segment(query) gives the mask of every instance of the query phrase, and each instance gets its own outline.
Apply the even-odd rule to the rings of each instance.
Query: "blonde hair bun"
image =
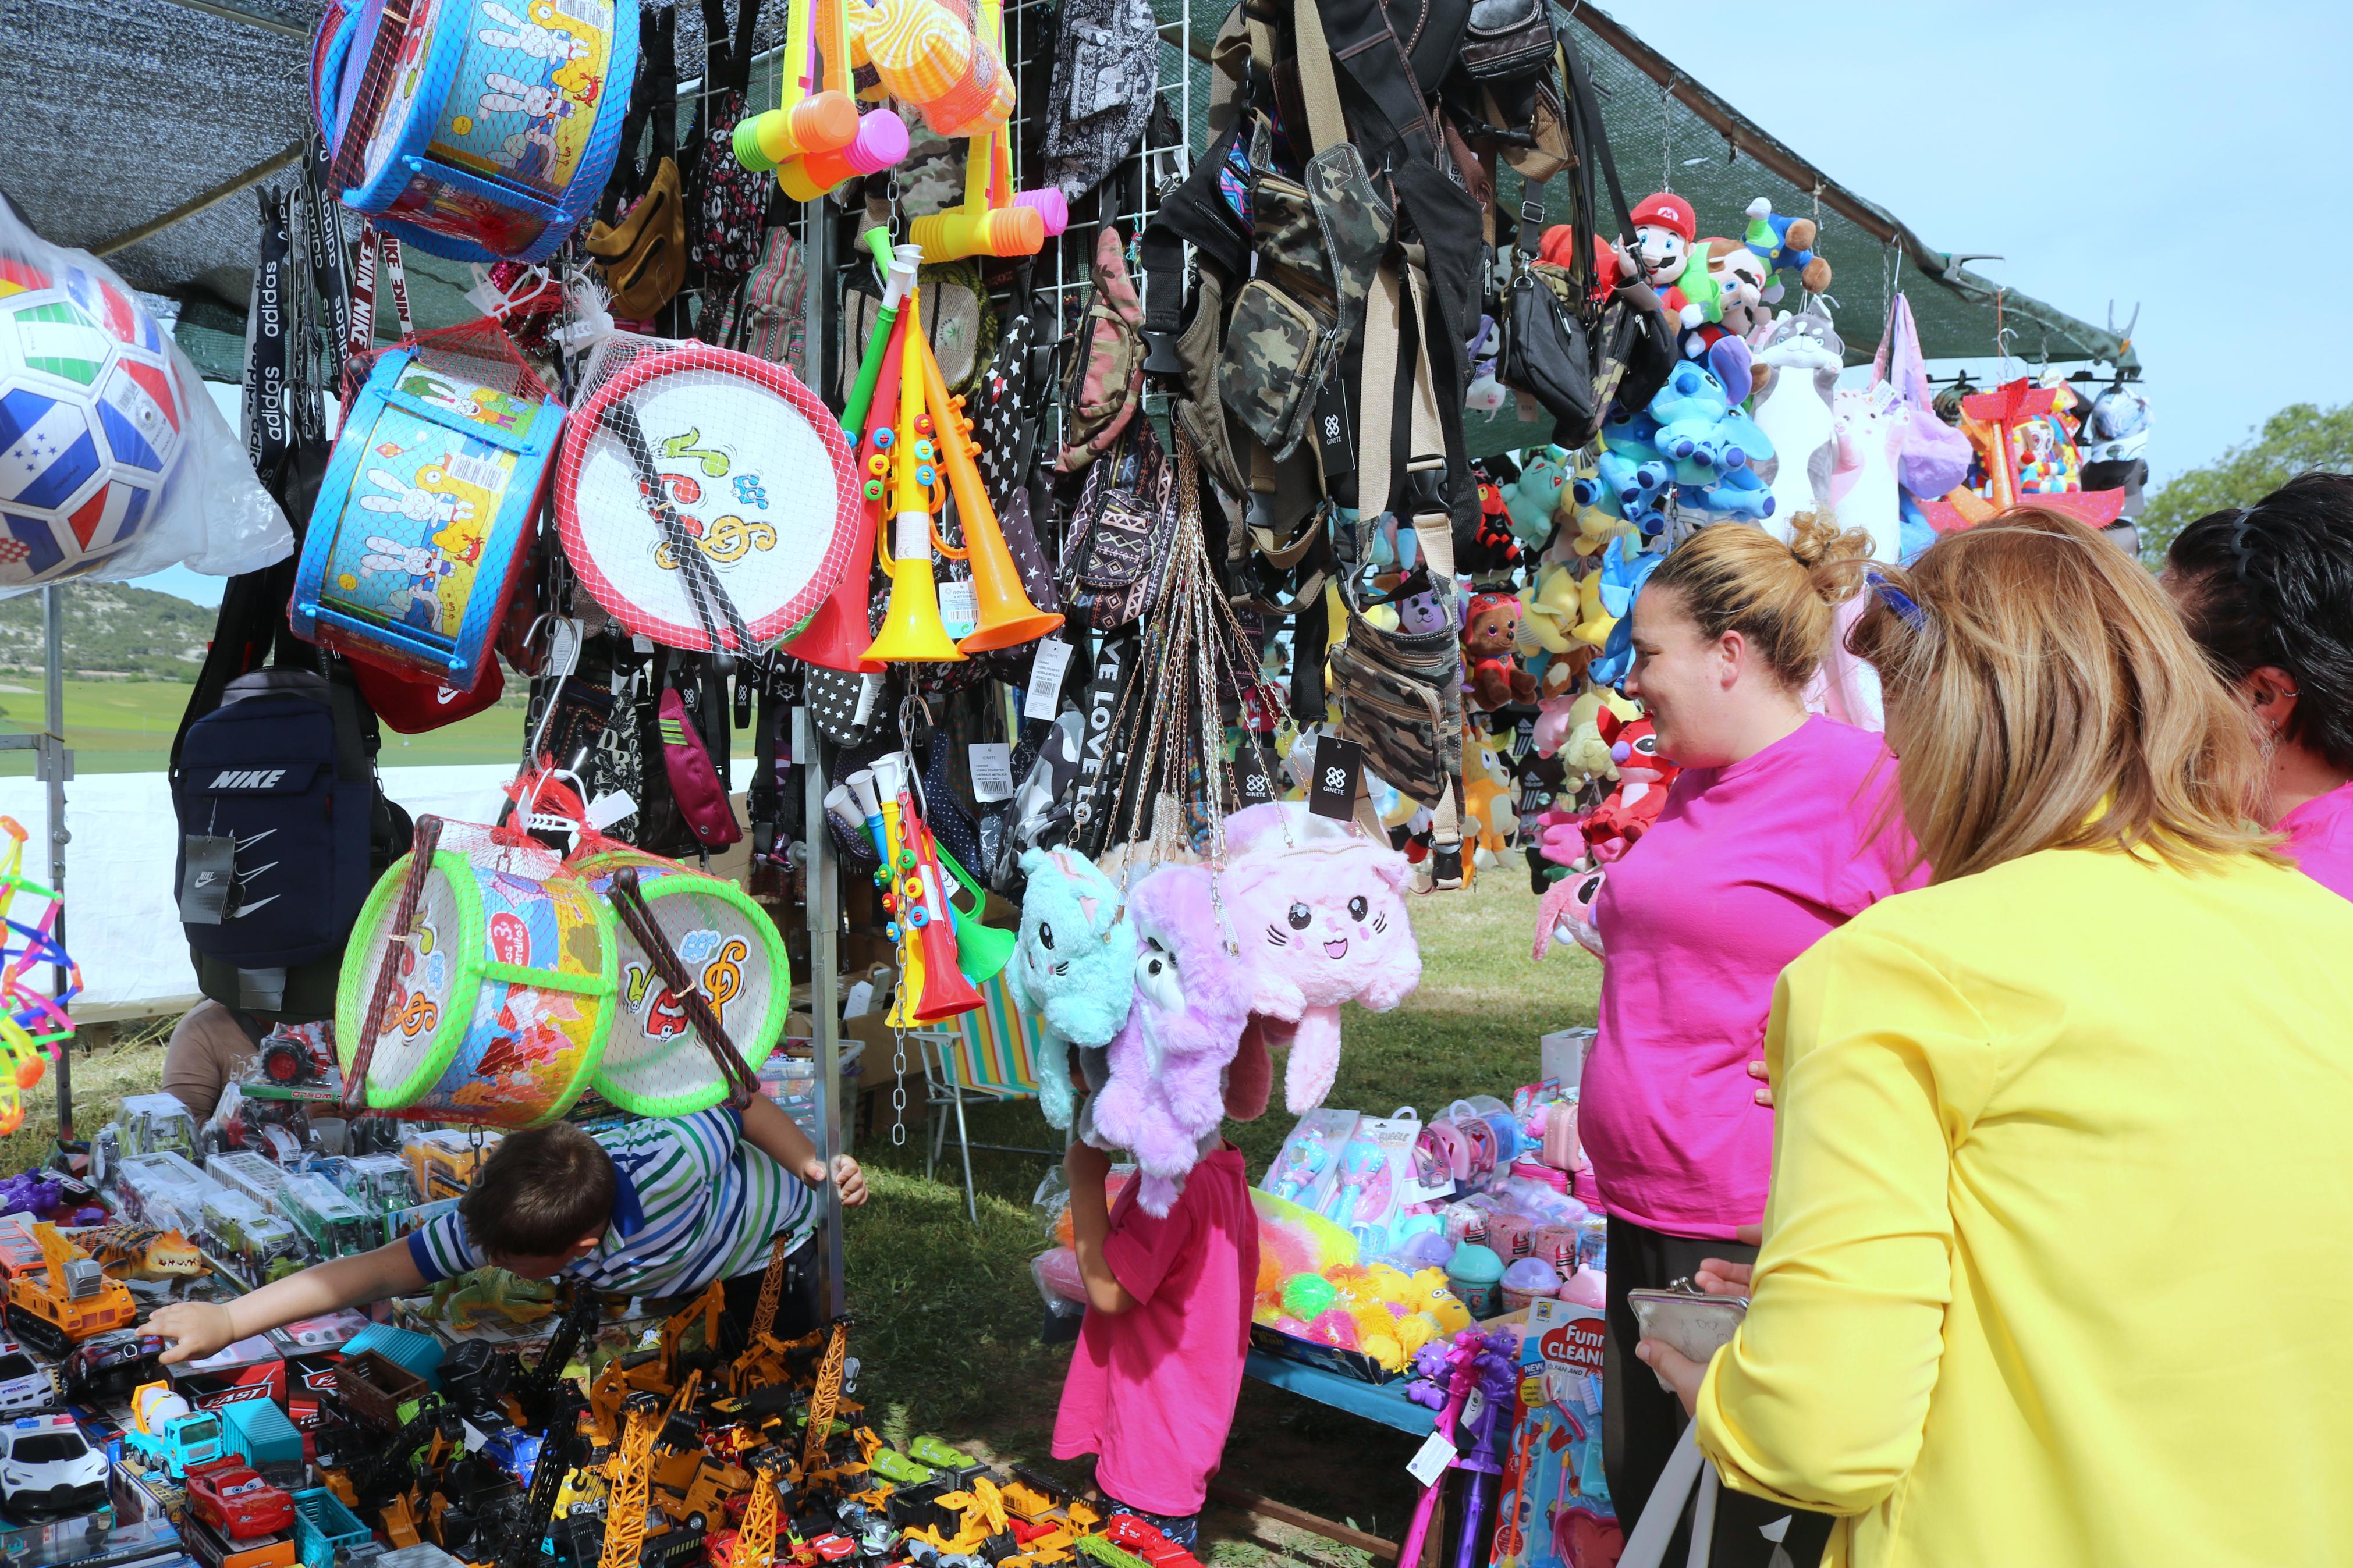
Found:
[[[1806,573],[1816,595],[1831,606],[1853,598],[1862,589],[1873,545],[1872,536],[1862,528],[1841,530],[1834,512],[1825,510],[1796,512],[1792,520],[1791,554]]]

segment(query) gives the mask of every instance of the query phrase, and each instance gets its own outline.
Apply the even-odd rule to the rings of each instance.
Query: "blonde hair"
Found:
[[[1783,685],[1794,690],[1807,684],[1829,649],[1836,605],[1857,594],[1872,546],[1864,530],[1840,531],[1831,516],[1801,511],[1794,518],[1792,541],[1786,544],[1762,528],[1736,522],[1708,525],[1668,553],[1643,588],[1647,595],[1666,587],[1678,595],[1680,606],[1710,643],[1734,630],[1746,637]]]
[[[2250,718],[2217,680],[2158,583],[2129,555],[2073,520],[2030,506],[1933,544],[1910,569],[1874,572],[1875,595],[1848,637],[1848,648],[1880,672],[1904,817],[1936,881],[1953,880],[2044,849],[2101,847],[2155,857],[2185,872],[2252,852],[2277,859],[2276,840],[2249,820],[2265,772]]]

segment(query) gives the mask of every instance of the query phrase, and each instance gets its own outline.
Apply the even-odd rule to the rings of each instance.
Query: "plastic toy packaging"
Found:
[[[1624,1534],[1609,1496],[1603,1467],[1600,1413],[1604,1335],[1601,1311],[1563,1300],[1539,1298],[1530,1301],[1527,1331],[1521,1342],[1518,1417],[1504,1460],[1493,1558],[1495,1568],[1604,1568],[1619,1561]]]
[[[1357,1111],[1322,1108],[1303,1114],[1260,1184],[1270,1194],[1321,1214],[1325,1212],[1338,1188],[1341,1162],[1362,1118]]]
[[[143,577],[174,564],[221,576],[258,570],[288,555],[294,537],[280,509],[259,481],[239,441],[169,333],[113,270],[88,253],[50,245],[0,203],[0,597],[71,579],[121,582]]]

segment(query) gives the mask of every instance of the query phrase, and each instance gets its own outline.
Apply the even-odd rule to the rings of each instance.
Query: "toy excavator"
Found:
[[[45,1264],[41,1270],[17,1272],[9,1282],[5,1321],[16,1336],[53,1359],[70,1353],[75,1343],[104,1331],[133,1326],[139,1309],[125,1285],[107,1275],[100,1264],[48,1221],[35,1225],[34,1235]]]

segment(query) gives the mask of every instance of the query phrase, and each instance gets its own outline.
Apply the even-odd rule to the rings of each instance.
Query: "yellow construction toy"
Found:
[[[104,1332],[134,1325],[138,1309],[130,1290],[48,1221],[36,1225],[33,1232],[45,1263],[42,1269],[18,1272],[9,1282],[5,1320],[16,1336],[52,1357],[67,1355],[77,1342]]]

